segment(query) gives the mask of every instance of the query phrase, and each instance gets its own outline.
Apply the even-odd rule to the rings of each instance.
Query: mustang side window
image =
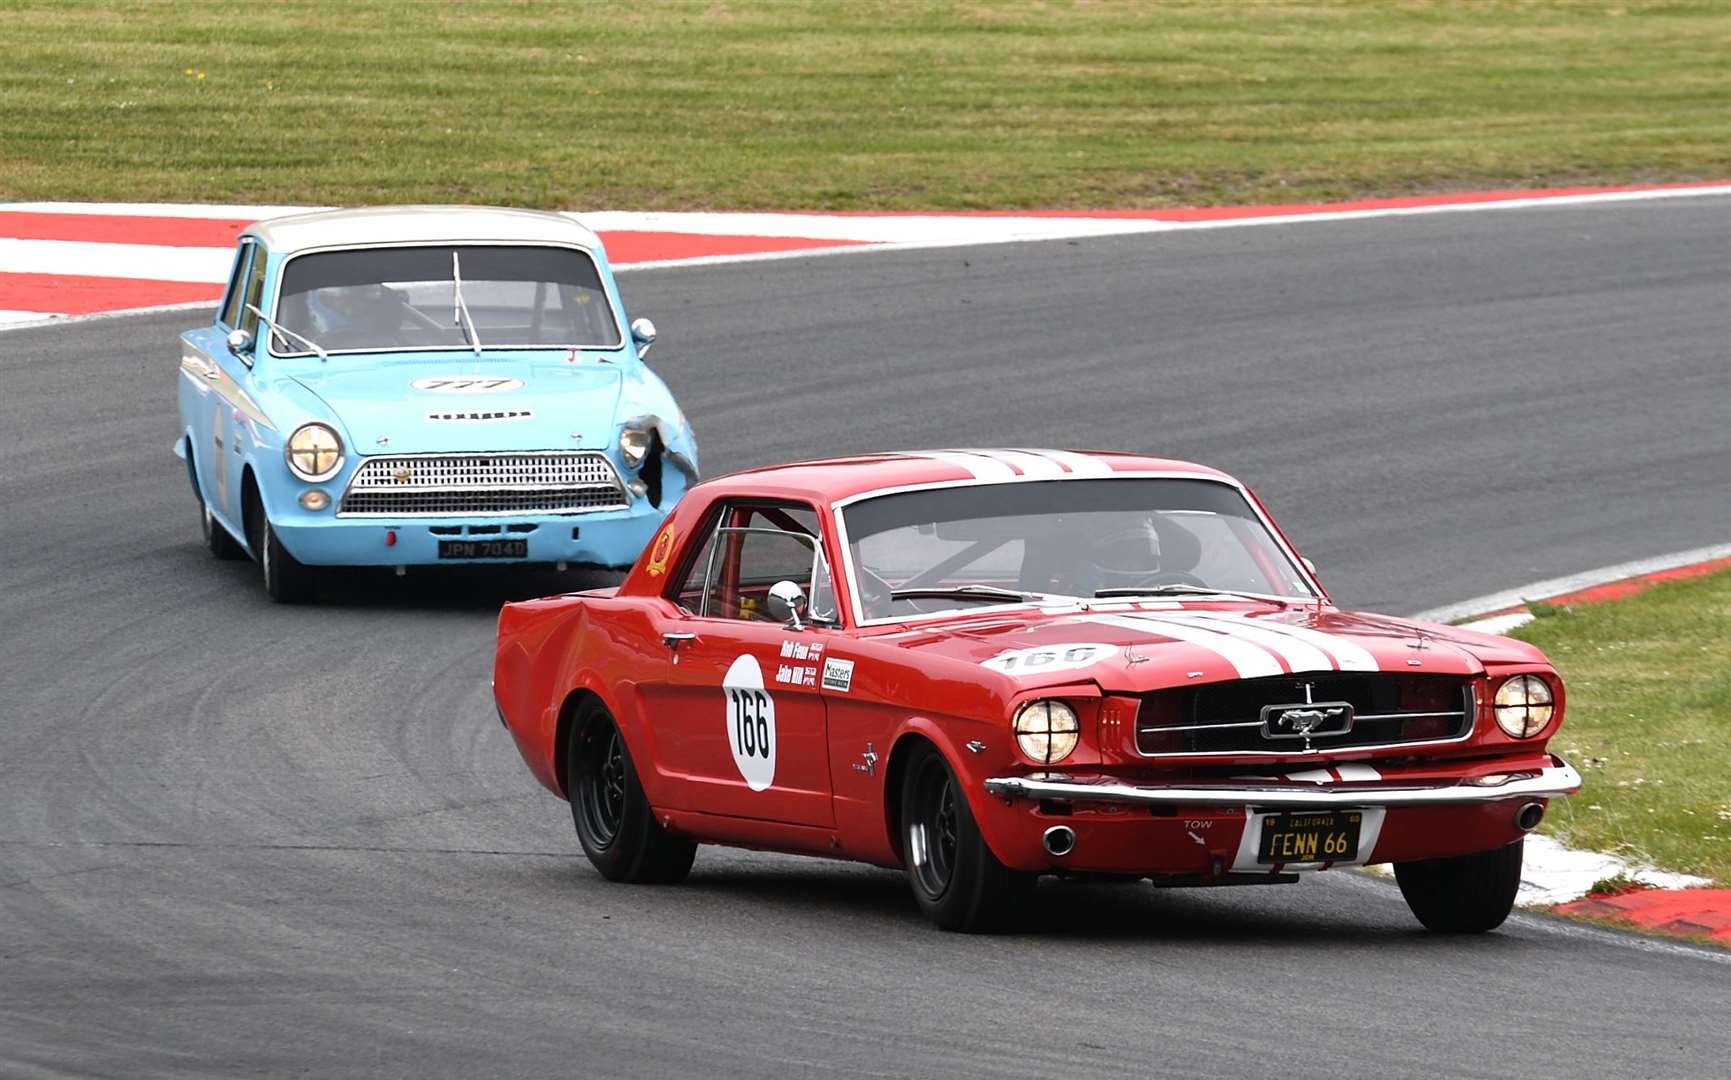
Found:
[[[682,606],[704,617],[778,622],[768,609],[767,598],[770,587],[783,580],[798,584],[808,597],[810,619],[819,622],[835,621],[835,603],[829,568],[822,552],[817,516],[810,508],[790,505],[731,505],[724,510],[715,529],[675,594]]]

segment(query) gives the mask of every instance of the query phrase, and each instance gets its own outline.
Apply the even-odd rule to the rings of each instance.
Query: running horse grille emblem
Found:
[[[1261,710],[1262,731],[1265,738],[1273,740],[1284,739],[1303,739],[1303,751],[1311,751],[1311,738],[1346,734],[1352,729],[1355,717],[1354,707],[1349,702],[1314,702],[1312,684],[1306,683],[1304,687],[1306,700],[1304,704],[1269,705]]]

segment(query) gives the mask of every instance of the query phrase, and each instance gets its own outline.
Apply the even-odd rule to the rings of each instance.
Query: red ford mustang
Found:
[[[1339,610],[1249,490],[1223,473],[1187,463],[1114,453],[972,449],[868,456],[749,470],[693,487],[619,587],[506,605],[498,629],[494,689],[501,717],[539,782],[569,801],[582,850],[608,879],[670,883],[686,876],[700,842],[815,854],[906,868],[917,902],[940,927],[978,931],[1005,926],[1040,874],[1142,877],[1170,887],[1292,882],[1303,872],[1389,861],[1417,919],[1435,931],[1488,931],[1509,914],[1519,882],[1523,835],[1540,821],[1548,800],[1579,789],[1577,772],[1545,750],[1563,715],[1563,684],[1531,645],[1452,628]]]

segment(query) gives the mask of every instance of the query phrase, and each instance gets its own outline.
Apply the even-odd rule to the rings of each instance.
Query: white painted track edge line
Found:
[[[1632,578],[1731,557],[1731,544],[1718,544],[1617,564],[1562,577],[1549,579],[1424,611],[1412,616],[1415,620],[1437,623],[1452,623],[1518,607],[1525,603],[1538,601]]]
[[[1472,202],[1435,204],[1412,207],[1379,208],[1182,222],[1141,219],[1077,218],[1078,225],[1093,221],[1116,221],[1133,227],[1110,235],[1139,235],[1161,232],[1218,228],[1311,223],[1448,212],[1467,212],[1489,210],[1731,195],[1731,181],[1708,186],[1570,195],[1542,195]],[[1036,243],[1091,238],[1098,234],[1080,231],[1074,235],[979,237],[975,236],[899,242],[858,242],[840,246],[638,262],[613,266],[615,273],[876,252],[983,246],[1011,243]],[[188,309],[206,305],[198,302],[77,315],[45,314],[41,321],[0,323],[0,332],[97,319]],[[55,207],[98,207],[111,204],[0,203],[0,211],[48,212]],[[180,209],[226,209],[221,206],[195,207],[185,204],[137,205],[130,208],[136,215],[171,205]],[[99,213],[100,209],[67,209],[54,212]],[[1469,618],[1481,612],[1465,611],[1452,619]],[[582,219],[582,211],[563,211],[566,215]],[[301,212],[322,208],[291,208]],[[1416,617],[1429,619],[1431,612]]]
[[[1685,956],[1718,964],[1731,965],[1731,951],[1646,935],[1639,932],[1605,928],[1580,922],[1540,910],[1517,908],[1504,926],[1512,929],[1526,930],[1608,946],[1667,955]],[[1392,877],[1385,877],[1367,868],[1349,868],[1339,876],[1329,875],[1330,880],[1346,883],[1357,889],[1390,892],[1398,888]]]
[[[63,315],[44,313],[41,319],[0,324],[0,334],[13,331],[122,318],[135,317],[187,310],[209,309],[214,310],[217,306],[217,299],[206,300],[73,315]]]

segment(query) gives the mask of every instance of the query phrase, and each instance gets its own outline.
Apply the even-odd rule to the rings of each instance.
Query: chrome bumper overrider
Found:
[[[1214,784],[1163,784],[1143,785],[1070,781],[1046,778],[992,778],[983,782],[988,793],[1012,801],[1019,799],[1146,805],[1213,805],[1279,808],[1427,806],[1479,803],[1515,798],[1550,798],[1573,794],[1582,786],[1579,773],[1554,755],[1550,766],[1537,770],[1520,770],[1446,783],[1274,783],[1255,781]]]

